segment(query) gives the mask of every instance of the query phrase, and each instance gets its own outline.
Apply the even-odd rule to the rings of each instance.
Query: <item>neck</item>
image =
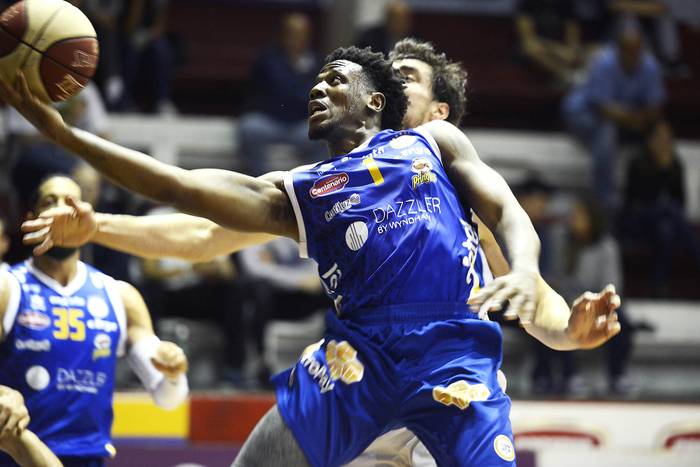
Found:
[[[33,262],[35,267],[45,274],[50,277],[63,286],[65,286],[73,280],[77,274],[77,268],[79,257],[79,252],[76,251],[76,253],[68,258],[60,261],[44,255],[34,257]]]
[[[346,133],[333,138],[329,138],[327,141],[328,146],[331,157],[346,154],[355,149],[367,140],[371,138],[379,132],[377,128],[372,129],[368,129],[362,126],[360,128],[352,130]]]

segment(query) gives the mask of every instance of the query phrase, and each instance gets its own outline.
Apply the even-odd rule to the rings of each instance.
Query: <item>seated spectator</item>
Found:
[[[299,248],[296,242],[286,238],[281,238],[266,244],[247,248],[238,253],[241,271],[254,286],[256,293],[256,308],[253,320],[252,333],[259,354],[263,354],[263,340],[266,324],[275,319],[292,321],[304,318],[320,310],[327,310],[332,304],[323,292],[316,262],[299,258]],[[266,383],[269,375],[266,368],[260,374],[261,383]]]
[[[9,238],[6,234],[6,222],[4,218],[0,217],[0,273],[8,268],[8,264],[4,260],[4,255],[8,252],[10,244]]]
[[[560,83],[572,84],[576,70],[583,64],[583,49],[581,41],[581,30],[574,14],[574,0],[521,0],[516,18],[516,25],[521,51],[525,58]]]
[[[624,215],[621,219],[622,232],[627,238],[641,240],[647,244],[654,258],[650,276],[650,289],[653,296],[664,296],[669,288],[669,277],[674,250],[679,246],[693,258],[700,273],[700,242],[696,233],[684,214],[685,199],[684,168],[675,151],[672,129],[666,121],[660,121],[649,135],[645,149],[630,162],[626,178],[625,205]]]
[[[134,110],[136,106],[137,87],[143,86],[147,92],[143,107],[144,111],[170,114],[177,113],[171,99],[171,85],[173,64],[173,51],[166,33],[169,0],[132,0],[124,3],[122,11],[121,26],[122,39],[121,43],[124,84],[122,110]]]
[[[386,6],[384,23],[378,25],[370,28],[362,32],[356,40],[356,45],[361,48],[368,47],[377,52],[388,54],[397,42],[409,36],[415,37],[412,31],[412,13],[410,8],[404,1],[396,0],[391,2]]]
[[[615,209],[618,199],[614,184],[614,169],[620,130],[626,132],[638,140],[642,140],[642,135],[658,118],[666,97],[664,84],[660,68],[654,57],[644,49],[641,35],[637,29],[630,27],[622,30],[615,43],[602,49],[593,59],[584,82],[573,89],[563,102],[563,116],[570,129],[590,151],[593,159],[593,180],[595,193],[608,209]]]
[[[253,89],[251,103],[254,110],[241,116],[239,122],[239,133],[242,154],[247,164],[249,173],[257,176],[275,169],[288,169],[292,167],[282,167],[266,159],[268,145],[276,143],[283,143],[291,145],[295,148],[300,165],[327,158],[325,146],[317,141],[310,141],[308,137],[308,93],[313,85],[320,66],[320,59],[310,46],[312,33],[310,19],[303,14],[295,13],[283,17],[279,44],[268,48],[263,52],[255,63],[251,77]]]

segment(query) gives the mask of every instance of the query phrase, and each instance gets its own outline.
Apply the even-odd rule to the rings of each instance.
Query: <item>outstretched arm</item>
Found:
[[[538,274],[539,239],[527,215],[518,203],[503,178],[480,160],[474,147],[461,130],[444,121],[433,121],[421,126],[433,136],[441,152],[443,164],[462,201],[473,208],[481,220],[504,241],[509,255],[511,270],[509,274],[495,280],[471,299],[470,303],[480,305],[488,299],[492,304],[492,308],[500,308],[508,299],[511,303],[506,313],[507,317],[514,318],[517,313],[526,323],[535,311],[535,293]]]
[[[226,227],[248,232],[262,232],[278,235],[285,235],[296,239],[297,233],[293,211],[283,185],[283,173],[275,173],[256,178],[234,172],[214,169],[188,170],[162,163],[142,153],[125,148],[83,131],[66,125],[57,111],[41,102],[31,94],[24,78],[20,73],[14,89],[0,81],[0,97],[12,105],[50,140],[79,156],[112,181],[128,189],[162,203],[176,207],[180,211],[208,218]]]
[[[63,464],[47,446],[32,432],[28,430],[24,430],[19,436],[10,436],[0,437],[0,449],[6,452],[22,467],[61,467]]]
[[[136,216],[95,213],[90,204],[67,199],[67,206],[56,207],[42,213],[39,218],[23,222],[24,244],[35,245],[34,254],[41,255],[53,246],[79,247],[88,242],[94,242],[113,249],[144,258],[156,259],[166,257],[173,257],[195,262],[208,262],[219,256],[230,254],[250,246],[264,243],[278,237],[270,234],[242,232],[226,229],[208,219],[178,213],[148,216]]]

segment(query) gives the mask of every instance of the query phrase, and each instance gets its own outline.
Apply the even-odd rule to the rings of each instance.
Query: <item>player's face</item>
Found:
[[[362,67],[355,63],[344,60],[338,60],[325,65],[318,74],[316,84],[311,90],[309,95],[308,116],[308,135],[311,140],[326,139],[335,131],[349,122],[355,117],[360,116],[364,109],[363,98]]]
[[[433,74],[432,69],[427,63],[416,59],[401,59],[393,62],[393,66],[402,76],[405,80],[405,92],[409,100],[407,110],[403,122],[404,128],[414,128],[435,119],[434,107],[437,103],[434,98],[432,87]]]
[[[60,206],[65,206],[67,197],[71,197],[76,200],[81,200],[81,191],[78,185],[72,179],[65,177],[57,176],[49,179],[42,183],[38,190],[38,196],[37,203],[35,207],[35,212],[37,215],[49,209]]]

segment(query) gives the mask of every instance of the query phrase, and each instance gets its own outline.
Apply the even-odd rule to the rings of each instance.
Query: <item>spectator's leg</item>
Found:
[[[633,334],[634,330],[627,320],[623,309],[617,309],[618,319],[621,326],[621,332],[607,343],[608,381],[610,391],[616,393],[624,392],[628,389],[621,386],[621,381],[625,374],[631,353],[633,342]]]
[[[533,341],[535,358],[535,362],[532,374],[532,391],[535,393],[551,393],[554,387],[552,377],[552,358],[553,351],[538,341]]]
[[[257,176],[261,175],[269,171],[267,162],[265,159],[265,150],[267,145],[280,141],[283,137],[285,130],[283,126],[271,118],[261,113],[256,113],[243,114],[239,120],[238,132],[240,141],[240,153],[250,175]]]
[[[152,106],[154,111],[159,112],[163,112],[172,111],[170,99],[170,89],[172,74],[172,53],[169,42],[166,37],[161,36],[153,40],[149,45],[145,55],[148,57],[147,63],[149,64],[150,89],[153,100]]]

